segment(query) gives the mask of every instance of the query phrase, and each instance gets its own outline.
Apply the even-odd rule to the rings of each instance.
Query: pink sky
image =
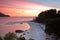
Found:
[[[5,2],[3,1],[4,2],[0,2],[0,12],[2,12],[8,15],[13,16],[37,16],[40,12],[48,9],[55,8],[55,7],[50,6],[42,4],[38,4],[30,2],[22,1],[23,0],[18,1],[14,0],[8,0],[10,1],[6,0]],[[58,9],[58,8],[57,7],[57,9]]]

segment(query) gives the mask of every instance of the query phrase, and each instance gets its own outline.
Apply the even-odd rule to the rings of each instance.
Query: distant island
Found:
[[[5,13],[0,12],[0,17],[11,17],[8,15],[3,14]]]

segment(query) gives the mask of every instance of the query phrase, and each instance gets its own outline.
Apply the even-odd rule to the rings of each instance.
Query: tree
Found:
[[[60,37],[60,11],[58,11],[55,9],[49,9],[51,10],[47,10],[42,12],[38,15],[39,16],[35,18],[34,21],[36,22],[45,24],[46,26],[45,32],[48,34],[54,33],[54,35],[56,35],[59,39]]]

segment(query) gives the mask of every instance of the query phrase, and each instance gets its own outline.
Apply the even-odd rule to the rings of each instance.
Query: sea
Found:
[[[23,30],[26,29],[24,30],[28,29],[21,26],[25,26],[19,23],[25,21],[30,21],[34,19],[36,17],[0,17],[0,36],[4,36],[6,33],[11,32],[15,32],[16,28],[18,31],[19,29]]]

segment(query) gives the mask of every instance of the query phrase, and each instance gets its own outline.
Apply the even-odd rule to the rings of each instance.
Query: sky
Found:
[[[7,15],[14,16],[36,16],[42,11],[49,10],[47,9],[52,9],[56,8],[58,11],[60,8],[60,0],[0,0],[0,12],[1,12]]]

